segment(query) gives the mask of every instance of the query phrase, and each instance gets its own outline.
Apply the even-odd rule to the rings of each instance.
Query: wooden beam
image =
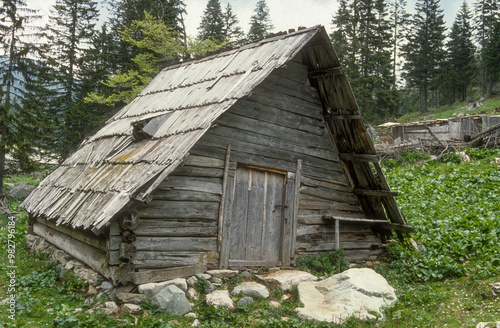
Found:
[[[34,233],[43,238],[55,246],[63,250],[80,261],[92,268],[104,276],[109,278],[109,274],[106,263],[106,254],[98,249],[71,237],[61,232],[48,227],[38,222],[33,225]]]
[[[281,266],[283,262],[277,261],[267,261],[261,260],[263,261],[255,260],[229,260],[229,266],[230,268],[249,267],[270,267]]]
[[[321,78],[331,76],[337,76],[344,75],[344,70],[340,67],[334,67],[332,68],[322,69],[309,72],[308,77],[311,78]]]
[[[358,195],[377,196],[397,196],[398,194],[398,192],[397,191],[385,190],[375,190],[359,188],[354,188],[353,191],[354,194]]]
[[[383,225],[383,228],[387,228],[393,230],[402,232],[406,233],[410,233],[415,232],[415,228],[413,227],[412,226],[399,224],[388,223]]]
[[[293,213],[291,244],[290,254],[292,258],[295,258],[295,252],[296,240],[298,224],[298,215],[300,199],[300,193],[302,169],[302,161],[300,158],[297,162],[295,177],[295,183]]]
[[[233,207],[235,187],[235,182],[234,171],[232,171],[232,174],[228,176],[228,179],[226,183],[228,188],[226,190],[227,192],[225,205],[223,210],[224,212],[224,220],[222,241],[221,248],[219,256],[219,269],[227,268],[230,250],[230,245],[231,233],[230,235]]]
[[[175,279],[176,278],[186,277],[195,275],[197,273],[204,273],[207,269],[205,265],[201,264],[196,265],[179,267],[153,270],[145,270],[134,273],[132,279],[135,284],[140,284],[152,282],[158,282]]]
[[[50,228],[60,232],[86,244],[96,248],[102,251],[106,251],[106,240],[104,236],[97,236],[89,231],[86,231],[82,229],[76,229],[63,225],[57,225],[53,222],[47,220],[43,218],[37,218],[38,222]]]
[[[374,162],[378,163],[380,160],[380,156],[375,154],[367,154],[347,153],[339,153],[339,158],[343,161],[355,161],[370,162]]]
[[[339,221],[337,218],[335,221],[335,249],[338,250],[340,249],[340,232]]]
[[[124,230],[134,231],[138,226],[139,224],[139,219],[136,213],[127,213],[122,216],[120,220],[120,227]]]
[[[350,120],[361,119],[361,116],[358,114],[335,114],[331,113],[333,114],[328,114],[324,115],[325,120]]]
[[[404,224],[394,224],[387,220],[364,219],[355,218],[351,218],[332,216],[327,215],[323,216],[323,220],[329,220],[349,222],[356,223],[363,223],[380,225],[383,228],[399,231],[407,233],[413,232],[415,231],[414,227]]]
[[[227,183],[229,167],[230,159],[231,145],[227,145],[224,167],[222,183],[222,191],[220,204],[219,209],[218,223],[217,246],[217,250],[220,254],[222,246],[223,231],[224,215],[225,201],[227,190]]]
[[[358,223],[356,222],[363,223],[382,224],[388,224],[391,222],[387,220],[363,219],[357,218],[351,218],[342,216],[338,216],[324,215],[322,218],[325,220],[334,220]]]

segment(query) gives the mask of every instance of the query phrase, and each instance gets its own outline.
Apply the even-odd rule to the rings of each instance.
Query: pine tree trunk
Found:
[[[0,153],[0,196],[3,195],[4,189],[3,191],[3,186],[5,167],[5,155],[6,155],[4,143],[4,136],[1,136]]]
[[[427,89],[423,86],[422,85],[419,89],[419,109],[420,113],[427,113]]]

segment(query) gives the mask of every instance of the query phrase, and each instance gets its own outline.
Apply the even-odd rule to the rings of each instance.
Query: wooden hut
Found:
[[[339,247],[345,249],[349,260],[369,259],[380,253],[385,236],[393,230],[405,231],[409,230],[378,163],[379,159],[362,123],[354,96],[324,28],[319,26],[264,40],[199,60],[187,62],[166,68],[131,102],[110,119],[104,128],[87,140],[21,204],[30,214],[30,231],[82,261],[116,283],[140,283],[158,281],[189,275],[211,268],[293,265],[296,256],[332,251]]]

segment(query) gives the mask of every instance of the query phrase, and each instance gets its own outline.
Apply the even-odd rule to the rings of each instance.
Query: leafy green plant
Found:
[[[400,258],[394,258],[395,252],[390,253],[391,266],[398,269],[408,280],[420,281],[439,280],[450,277],[459,277],[470,274],[489,276],[500,272],[499,260],[500,246],[500,230],[497,216],[500,211],[500,195],[497,190],[500,183],[500,172],[496,165],[490,163],[483,151],[468,150],[478,158],[484,156],[484,160],[458,164],[438,162],[427,162],[417,166],[399,167],[391,171],[387,175],[390,185],[400,192],[398,202],[409,223],[416,228],[416,233],[411,236],[426,250],[417,252],[411,247],[402,247],[405,243],[399,239],[398,252]]]
[[[330,276],[341,272],[346,270],[349,266],[349,262],[345,259],[344,250],[340,249],[330,253],[323,253],[315,255],[303,256],[298,257],[296,263],[298,268],[302,270],[306,270],[311,271],[316,274],[320,276]]]
[[[462,161],[462,159],[460,155],[456,153],[450,153],[440,157],[438,161],[444,163],[449,163],[460,164]]]
[[[209,283],[205,278],[201,277],[200,276],[196,282],[194,287],[197,292],[201,294],[205,294],[205,291],[209,284]]]
[[[386,159],[381,162],[382,166],[387,170],[391,170],[397,167],[402,166],[412,165],[430,160],[431,158],[429,155],[422,152],[407,152],[401,154],[395,158],[390,159]]]
[[[481,160],[497,157],[500,157],[500,150],[498,149],[491,149],[485,148],[481,149],[477,148],[472,148],[470,147],[465,149],[466,154],[470,157],[472,161],[476,161]]]

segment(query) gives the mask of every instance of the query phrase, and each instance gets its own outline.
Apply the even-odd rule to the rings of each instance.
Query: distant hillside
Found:
[[[443,119],[447,119],[459,114],[470,115],[484,114],[487,115],[500,115],[500,94],[487,99],[482,102],[476,102],[472,103],[466,102],[456,103],[452,105],[447,105],[436,108],[430,108],[428,113],[422,114],[418,112],[410,113],[404,115],[398,118],[395,122],[402,123],[408,123],[428,120]]]

